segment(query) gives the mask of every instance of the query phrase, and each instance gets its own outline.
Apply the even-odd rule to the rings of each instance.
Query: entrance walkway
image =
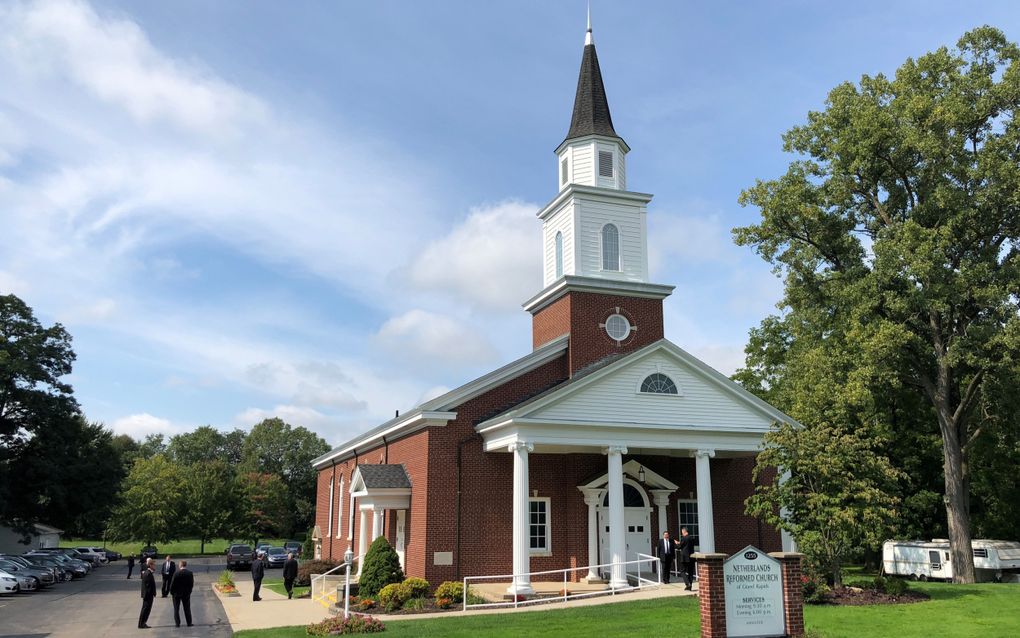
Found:
[[[263,588],[260,593],[262,600],[258,602],[251,601],[253,586],[250,575],[238,572],[234,578],[240,597],[219,596],[233,630],[260,629],[309,624],[320,621],[331,615],[309,598],[289,600],[284,596]],[[612,595],[588,597],[569,601],[527,605],[516,609],[512,607],[436,613],[432,614],[402,614],[396,615],[372,614],[384,622],[394,622],[470,615],[470,616],[559,609],[651,599],[696,595],[696,591],[685,591],[681,582]],[[532,585],[540,592],[547,584],[557,592],[562,588],[562,583],[545,583],[537,582]],[[570,591],[581,591],[582,583],[570,583]],[[590,587],[605,587],[594,585]]]

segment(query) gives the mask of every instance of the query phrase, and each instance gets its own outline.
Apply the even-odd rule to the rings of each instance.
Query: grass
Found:
[[[269,589],[274,592],[285,596],[288,595],[284,586],[282,577],[265,577],[262,582],[262,587]],[[310,586],[293,586],[293,594],[295,598],[302,596],[310,591]]]
[[[248,541],[240,540],[214,539],[206,542],[204,554],[200,553],[201,545],[200,541],[196,539],[186,539],[165,544],[153,543],[159,551],[160,558],[168,554],[175,557],[182,557],[210,555],[224,555],[229,545],[236,543],[248,543]],[[119,552],[125,557],[132,554],[137,556],[145,544],[141,541],[130,541],[121,543],[105,542],[106,548]],[[63,539],[61,543],[62,547],[88,546],[103,547],[105,543],[101,540],[89,539],[79,539],[71,540]],[[264,539],[259,542],[269,542],[275,546],[283,544],[287,539]]]
[[[893,636],[897,638],[1006,638],[1020,635],[1020,585],[1007,584],[955,585],[940,583],[911,583],[911,587],[929,594],[933,599],[924,603],[854,607],[806,606],[805,611],[807,627],[813,638]],[[697,597],[685,597],[610,604],[551,611],[535,611],[510,614],[404,620],[387,623],[386,634],[395,638],[406,636],[465,638],[483,635],[487,637],[546,636],[560,638],[590,636],[595,626],[600,635],[615,634],[633,636],[660,635],[695,638],[700,635]],[[297,638],[306,636],[304,626],[236,632],[238,638]]]

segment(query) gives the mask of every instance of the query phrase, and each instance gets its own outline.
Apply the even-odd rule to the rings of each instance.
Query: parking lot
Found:
[[[160,576],[156,574],[157,594],[148,623],[152,628],[144,631],[137,628],[140,606],[140,582],[137,565],[130,580],[126,578],[127,564],[123,559],[97,568],[84,578],[57,584],[34,592],[0,596],[0,636],[97,638],[108,636],[174,636],[180,638],[217,636],[224,637],[233,635],[224,611],[210,585],[225,567],[223,558],[188,559],[189,567],[195,573],[195,586],[191,599],[194,626],[178,628],[174,624],[171,598],[161,598],[159,594]]]

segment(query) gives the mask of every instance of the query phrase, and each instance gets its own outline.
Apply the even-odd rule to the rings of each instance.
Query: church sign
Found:
[[[781,563],[753,546],[749,546],[727,559],[723,562],[723,576],[725,599],[726,635],[733,637],[764,637],[785,635],[783,587]]]

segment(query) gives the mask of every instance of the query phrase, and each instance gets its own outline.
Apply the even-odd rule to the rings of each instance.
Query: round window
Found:
[[[627,318],[619,314],[613,314],[608,317],[605,324],[605,328],[608,335],[613,339],[619,342],[625,340],[629,334],[631,329],[631,325]]]

